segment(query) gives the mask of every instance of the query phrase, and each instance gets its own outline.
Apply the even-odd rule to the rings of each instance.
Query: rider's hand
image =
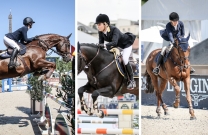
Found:
[[[33,36],[33,40],[37,40],[38,38],[37,34],[34,38]]]
[[[104,48],[105,48],[105,45],[103,44],[98,44],[99,47]]]

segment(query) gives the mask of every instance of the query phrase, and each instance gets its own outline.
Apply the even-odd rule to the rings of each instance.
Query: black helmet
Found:
[[[109,17],[105,14],[99,14],[96,19],[96,23],[94,24],[102,23],[106,22],[109,26],[110,22]]]
[[[30,23],[35,23],[32,18],[28,17],[26,17],[25,19],[24,17],[23,23],[24,25],[28,25]]]
[[[178,21],[179,20],[179,16],[176,12],[172,12],[169,16],[169,20],[174,21]]]

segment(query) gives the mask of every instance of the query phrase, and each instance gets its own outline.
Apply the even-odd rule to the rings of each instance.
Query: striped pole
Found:
[[[60,105],[68,110],[72,110],[66,106],[65,102],[59,99],[53,95],[49,93],[46,93],[45,91],[44,97],[45,95],[48,99],[48,97]]]
[[[137,115],[135,114],[139,115],[139,110],[134,109],[136,110],[130,109],[99,109],[103,111],[105,115],[110,114],[115,114],[120,115],[118,114],[125,115]],[[85,112],[82,112],[79,108],[77,111],[77,114],[85,114]]]
[[[44,86],[48,85],[52,87],[61,89],[62,87],[62,85],[60,84],[54,84],[50,82],[46,81],[42,81],[44,82],[42,83],[46,85]]]
[[[97,134],[139,134],[139,129],[112,129],[102,128],[94,129],[82,128],[78,128],[77,133],[80,134],[85,133],[89,133],[94,134],[92,133]]]
[[[88,123],[101,124],[116,124],[119,122],[117,120],[113,121],[109,121],[105,120],[106,121],[102,120],[98,121],[100,120],[96,121],[97,120],[78,120],[78,123]]]

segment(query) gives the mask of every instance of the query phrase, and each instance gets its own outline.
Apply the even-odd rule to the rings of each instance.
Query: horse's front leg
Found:
[[[110,86],[106,86],[108,87],[105,87],[98,89],[94,91],[93,91],[92,95],[93,103],[93,111],[89,109],[88,110],[92,111],[89,113],[95,113],[99,118],[103,118],[104,116],[104,112],[102,110],[98,110],[98,103],[97,99],[99,95],[105,96],[107,97],[111,97],[111,96],[113,93],[112,87]]]
[[[186,77],[188,78],[184,79],[184,86],[185,88],[187,101],[189,105],[189,112],[191,115],[190,120],[193,120],[197,118],[195,117],[193,108],[191,100],[190,89],[190,77]]]
[[[40,79],[45,79],[51,78],[50,77],[54,71],[56,67],[55,63],[47,61],[48,60],[43,59],[39,59],[37,63],[37,65],[34,65],[38,68],[45,68],[49,69],[49,70],[44,77],[44,78],[43,77],[43,76],[38,79],[42,78]]]
[[[174,87],[175,93],[176,97],[175,95],[175,100],[173,104],[174,109],[175,108],[178,108],[180,104],[180,88],[177,83],[175,79],[172,77],[169,79],[170,84]]]
[[[78,89],[78,93],[80,101],[81,106],[81,110],[86,112],[88,115],[88,108],[84,99],[83,94],[85,91],[93,91],[93,87],[91,87],[91,84],[90,86],[89,81],[87,84],[83,86]],[[92,115],[90,112],[89,115]]]

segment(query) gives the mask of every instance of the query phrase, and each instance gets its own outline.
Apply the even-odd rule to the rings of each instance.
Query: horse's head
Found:
[[[70,38],[72,34],[68,35],[70,36],[64,37],[60,37],[60,41],[58,45],[56,47],[57,50],[62,57],[65,62],[69,62],[71,60],[72,54],[70,52],[70,47],[71,47],[69,38]]]
[[[78,41],[78,74],[80,74],[84,69],[86,65],[86,59],[82,53],[81,54],[80,44]]]
[[[39,41],[40,46],[42,46],[46,51],[50,49],[51,50],[58,54],[58,55],[62,56],[63,60],[63,61],[68,62],[71,60],[72,54],[71,55],[70,50],[71,44],[70,46],[70,41],[69,39],[72,34],[70,34],[70,35],[66,37],[55,34],[44,34],[46,35],[41,35],[37,37]],[[52,49],[52,47],[56,47],[56,50]]]
[[[178,52],[181,57],[187,58],[189,55],[190,51],[190,47],[188,43],[188,41],[190,37],[190,32],[189,35],[185,38],[177,38],[176,45],[175,47],[178,49]]]

